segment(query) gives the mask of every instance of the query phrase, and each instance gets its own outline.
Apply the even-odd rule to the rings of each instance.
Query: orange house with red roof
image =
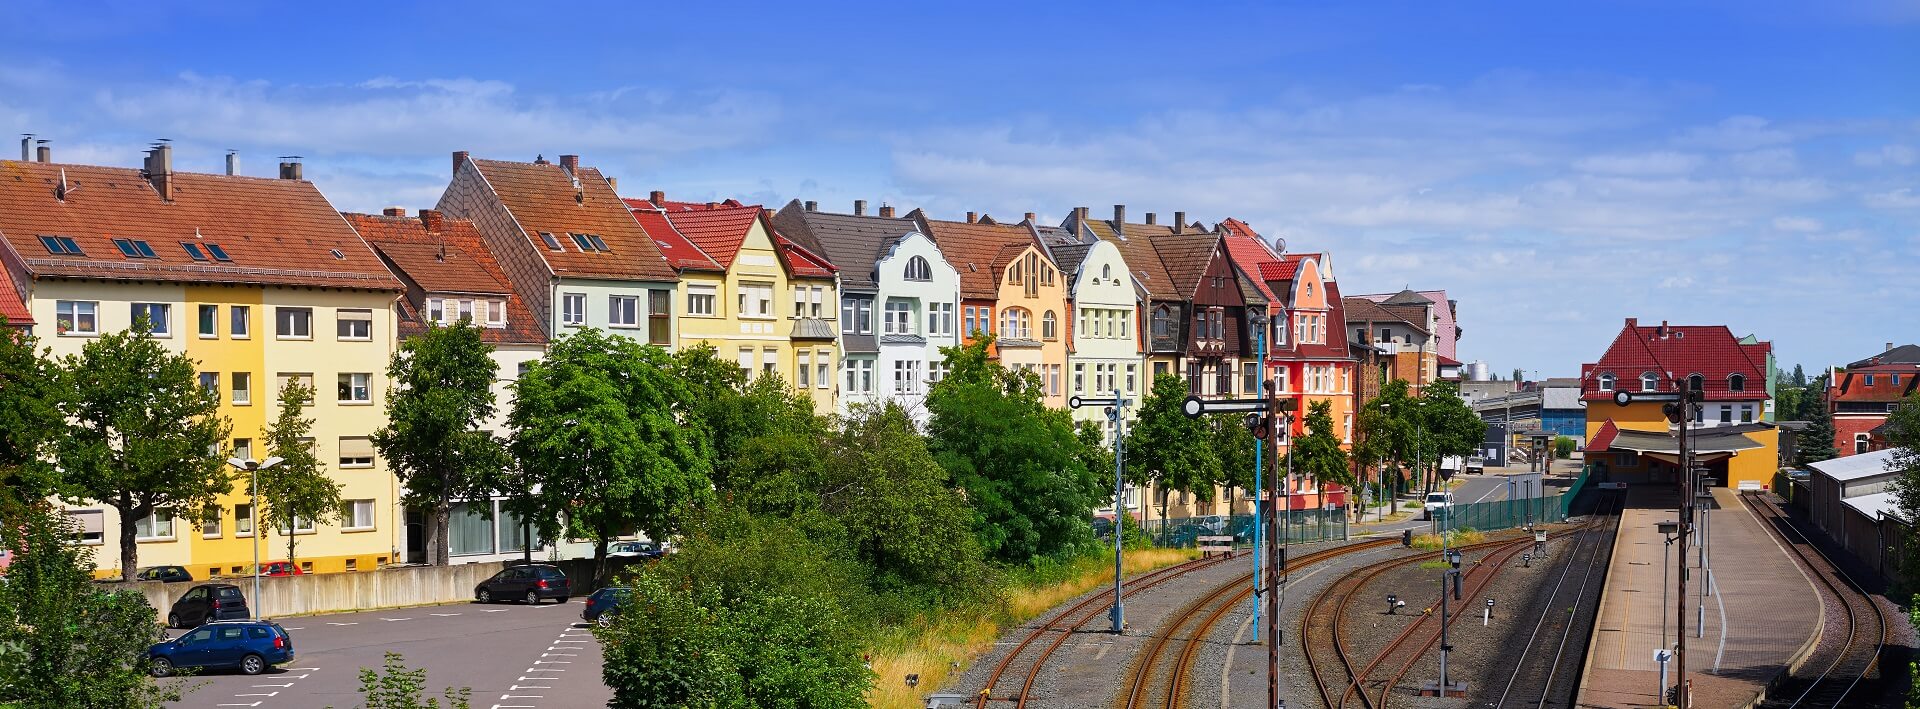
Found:
[[[1604,480],[1627,482],[1676,482],[1679,472],[1677,427],[1666,418],[1660,398],[1690,389],[1703,392],[1704,401],[1690,424],[1693,452],[1720,486],[1734,486],[1744,481],[1769,486],[1778,468],[1778,428],[1764,418],[1770,400],[1767,365],[1772,346],[1765,342],[1743,342],[1724,326],[1642,325],[1630,317],[1619,334],[1598,361],[1581,366],[1581,399],[1586,408],[1586,460]],[[1646,397],[1621,406],[1615,399],[1621,394]]]

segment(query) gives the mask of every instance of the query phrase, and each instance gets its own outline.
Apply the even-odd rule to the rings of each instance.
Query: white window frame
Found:
[[[372,531],[376,529],[377,519],[375,500],[371,499],[354,499],[343,501],[342,506],[341,532],[359,532]],[[363,524],[359,512],[365,510],[365,518]]]
[[[201,524],[201,535],[203,539],[217,539],[223,537],[223,520],[224,508],[217,505],[210,510],[211,515],[202,519]]]
[[[883,334],[892,335],[909,335],[914,334],[911,330],[913,322],[912,304],[905,299],[889,299],[884,306],[883,317]],[[895,317],[899,318],[897,323]]]
[[[309,307],[275,306],[275,329],[276,339],[285,340],[312,340],[313,309]],[[291,316],[283,319],[282,315]],[[293,332],[283,332],[284,329]]]
[[[773,307],[773,283],[742,281],[736,287],[738,306],[738,317],[745,319],[772,319],[776,317]]]
[[[1657,372],[1645,372],[1639,377],[1640,392],[1654,392],[1658,390],[1659,376]]]
[[[149,516],[135,522],[135,530],[136,542],[173,541],[177,539],[177,521],[171,510],[160,508],[154,510]],[[165,535],[157,534],[158,524],[164,520],[166,531]],[[140,528],[143,523],[148,526],[147,534],[142,534]]]
[[[488,314],[487,323],[489,327],[501,328],[505,326],[506,322],[506,301],[502,300],[490,300],[486,301],[488,310]]]
[[[1611,392],[1615,390],[1616,382],[1616,377],[1611,373],[1602,373],[1596,377],[1597,384],[1596,387],[1598,392]]]
[[[336,338],[341,341],[372,341],[372,314],[370,309],[338,309],[336,313]],[[365,334],[353,334],[342,331],[350,328],[349,323],[361,323],[360,327],[365,329]]]
[[[609,305],[608,324],[610,328],[633,329],[639,327],[639,317],[642,311],[639,297],[635,295],[609,295],[608,300]]]
[[[345,456],[346,448],[346,442],[350,440],[368,440],[367,436],[341,436],[337,443],[340,454],[337,458],[339,462],[339,467],[343,469],[365,469],[374,467],[374,455],[350,457]],[[370,439],[367,445],[371,448]]]
[[[308,518],[296,515],[292,521],[291,531],[285,527],[274,530],[281,536],[295,536],[316,534],[317,529],[313,520]]]
[[[229,310],[229,333],[231,339],[250,339],[251,325],[250,317],[251,311],[251,306],[245,305],[230,305]]]
[[[236,538],[249,538],[254,536],[254,522],[253,509],[251,503],[236,503],[234,510],[236,525]]]
[[[89,546],[103,546],[105,539],[105,509],[84,509],[82,510],[63,510],[64,514],[69,521],[80,528],[77,539],[78,544]],[[89,515],[95,517],[99,522],[95,525],[100,531],[91,534],[85,531],[87,524],[83,518]]]
[[[165,303],[143,302],[136,302],[131,304],[129,325],[131,326],[143,314],[148,316],[152,335],[157,338],[171,338],[171,304]]]
[[[686,315],[690,317],[717,317],[718,287],[711,284],[693,284],[689,283],[687,289]]]
[[[358,373],[342,372],[337,375],[336,402],[341,405],[372,405],[372,373]],[[340,385],[345,385],[347,396],[341,396]],[[356,391],[363,396],[352,396]]]
[[[217,339],[219,331],[219,307],[215,304],[199,304],[196,309],[196,329],[198,337],[202,339]],[[206,321],[198,316],[211,312],[211,321]],[[209,330],[207,326],[212,326]]]
[[[229,379],[230,385],[229,389],[231,403],[236,406],[251,406],[251,372],[231,372]]]
[[[798,388],[807,388],[811,386],[811,350],[797,350],[796,355],[796,363],[794,384]]]
[[[562,325],[575,327],[582,326],[586,323],[586,294],[578,292],[567,292],[562,294]]]
[[[828,350],[817,350],[815,366],[816,371],[815,386],[819,389],[827,389],[831,385],[832,379],[831,369],[832,365],[831,360],[832,356]]]
[[[61,336],[93,336],[99,334],[99,301],[79,301],[61,300],[56,302],[56,328],[63,319],[70,324],[58,333]],[[90,322],[91,327],[87,329],[80,329],[81,317],[87,318]]]

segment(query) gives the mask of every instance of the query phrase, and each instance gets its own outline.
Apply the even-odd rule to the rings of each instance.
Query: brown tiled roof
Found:
[[[416,217],[343,213],[343,217],[384,257],[396,273],[428,294],[465,294],[506,296],[507,302],[506,328],[482,328],[483,340],[494,343],[539,344],[547,341],[540,322],[523,300],[513,293],[508,279],[471,221],[444,217],[431,213]],[[419,311],[420,303],[407,302],[397,327],[402,338],[421,333],[427,328]],[[428,219],[438,223],[438,231],[428,231]]]
[[[502,204],[506,206],[535,248],[557,275],[582,278],[673,281],[676,277],[660,250],[597,169],[590,167],[577,168],[578,190],[564,168],[558,164],[513,162],[470,158]],[[566,237],[568,233],[598,234],[609,247],[609,252],[583,253]],[[557,252],[549,249],[537,233],[554,233],[564,249]]]
[[[1181,298],[1190,299],[1198,288],[1219,245],[1219,234],[1197,233],[1170,234],[1153,237],[1151,240]]]
[[[1169,273],[1151,239],[1151,235],[1169,235],[1173,233],[1172,228],[1158,225],[1124,224],[1124,240],[1114,229],[1110,220],[1089,220],[1079,223],[1095,237],[1115,244],[1133,274],[1136,284],[1155,300],[1184,300],[1183,293],[1191,293],[1192,283],[1182,288]]]
[[[178,282],[208,282],[398,290],[402,286],[313,184],[308,181],[177,172],[172,175],[173,201],[165,201],[138,169],[83,165],[0,161],[0,231],[31,274],[39,276]],[[69,236],[84,255],[53,254],[40,240],[40,235]],[[232,260],[194,260],[181,243],[218,245]],[[153,250],[154,258],[126,257],[113,242],[115,238],[142,240]],[[65,200],[56,195],[65,174]]]
[[[1341,298],[1341,304],[1344,310],[1344,318],[1346,322],[1394,322],[1403,324],[1422,334],[1428,333],[1424,323],[1417,323],[1407,318],[1404,314],[1397,312],[1363,297],[1353,296]]]
[[[999,280],[1012,257],[1034,241],[1032,230],[1022,224],[997,224],[990,221],[973,223],[953,221],[925,220],[927,229],[946,259],[959,274],[962,298],[993,299],[997,297]]]

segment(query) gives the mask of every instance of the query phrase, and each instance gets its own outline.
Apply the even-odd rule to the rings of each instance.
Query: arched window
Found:
[[[1112,277],[1111,269],[1111,265],[1103,265],[1101,275],[1102,280],[1111,281]]]
[[[1856,433],[1854,436],[1855,454],[1864,454],[1869,452],[1870,438],[1869,434],[1865,433]]]
[[[920,256],[915,256],[910,259],[905,268],[904,276],[905,280],[920,281],[930,281],[932,276],[930,265],[926,259]]]
[[[1610,392],[1614,390],[1616,378],[1612,373],[1601,373],[1597,379],[1597,385],[1598,391],[1605,392]]]
[[[1008,338],[1031,339],[1031,312],[1021,308],[1008,308],[1002,312],[1002,335]]]
[[[1728,383],[1729,391],[1734,392],[1743,392],[1745,389],[1745,377],[1740,374],[1733,374],[1728,377]]]
[[[1645,392],[1653,392],[1658,390],[1659,377],[1657,373],[1649,371],[1642,374],[1640,378],[1640,391]]]
[[[1165,304],[1155,305],[1153,313],[1152,330],[1152,336],[1156,338],[1172,338],[1176,336],[1177,325],[1174,312],[1171,306]]]
[[[1688,391],[1704,391],[1704,377],[1700,374],[1696,373],[1689,376],[1687,382]]]
[[[1050,310],[1044,313],[1042,317],[1042,336],[1044,340],[1051,341],[1057,339],[1057,322],[1055,313]]]

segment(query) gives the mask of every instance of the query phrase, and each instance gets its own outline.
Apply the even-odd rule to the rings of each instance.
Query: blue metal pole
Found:
[[[1256,592],[1251,600],[1253,611],[1252,616],[1253,642],[1258,643],[1260,638],[1262,600],[1258,595],[1262,579],[1262,566],[1263,532],[1261,495],[1265,488],[1262,484],[1264,442],[1256,438],[1255,442],[1256,464],[1255,471],[1254,506],[1253,587]],[[1265,327],[1254,335],[1259,366],[1258,380],[1264,384],[1268,379],[1266,368]],[[1277,412],[1268,412],[1270,417]]]

